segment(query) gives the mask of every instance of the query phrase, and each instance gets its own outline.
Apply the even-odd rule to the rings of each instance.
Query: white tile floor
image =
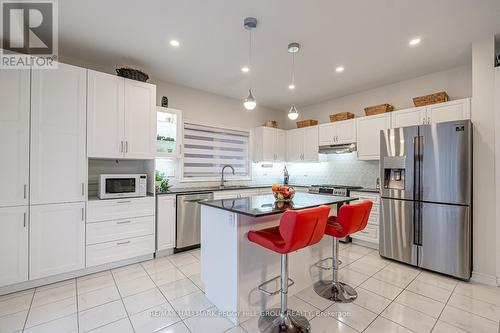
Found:
[[[0,332],[48,332],[52,333],[79,332],[110,332],[229,333],[257,332],[258,317],[252,318],[236,328],[229,320],[215,314],[215,308],[204,295],[200,275],[199,250],[153,260],[0,297]],[[300,291],[289,300],[289,307],[307,313],[314,333],[329,332],[494,332],[499,333],[500,309],[500,289],[471,283],[466,283],[380,258],[377,252],[360,246],[341,244],[341,279],[357,289],[359,298],[351,304],[334,304],[317,296],[311,288]]]

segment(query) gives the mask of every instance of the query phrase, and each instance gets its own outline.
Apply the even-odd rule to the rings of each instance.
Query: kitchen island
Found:
[[[241,198],[205,201],[201,202],[201,276],[208,299],[234,323],[239,324],[252,315],[258,315],[261,311],[279,303],[279,295],[267,296],[258,291],[258,285],[280,274],[280,255],[248,241],[247,234],[249,230],[257,230],[279,225],[280,219],[286,210],[297,210],[326,205],[331,207],[330,215],[336,215],[337,209],[341,205],[357,199],[355,198],[303,193],[297,193],[292,202],[275,202],[274,195],[261,195]],[[289,254],[289,276],[296,283],[287,291],[290,296],[313,284],[317,280],[326,278],[332,273],[317,269],[313,264],[332,255],[332,238],[327,236],[317,244]],[[278,289],[278,283],[274,289]]]

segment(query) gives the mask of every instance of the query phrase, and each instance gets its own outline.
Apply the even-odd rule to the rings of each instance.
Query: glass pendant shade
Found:
[[[298,111],[294,105],[290,108],[290,109],[288,113],[288,118],[291,120],[296,120],[299,116],[299,115]]]
[[[249,89],[249,93],[248,97],[244,100],[244,105],[245,109],[250,110],[251,110],[255,109],[256,105],[256,101],[252,93],[251,89]]]

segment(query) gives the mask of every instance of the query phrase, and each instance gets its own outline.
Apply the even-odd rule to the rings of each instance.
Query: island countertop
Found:
[[[292,202],[276,202],[274,195],[259,195],[240,198],[216,200],[200,201],[200,204],[248,216],[257,217],[283,213],[287,210],[296,210],[316,207],[322,205],[344,204],[356,200],[358,198],[337,196],[312,194],[306,193],[296,193]]]

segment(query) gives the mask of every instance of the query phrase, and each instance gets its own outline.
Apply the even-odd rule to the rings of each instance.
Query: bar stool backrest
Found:
[[[331,208],[327,206],[321,206],[297,211],[291,210],[285,212],[280,220],[279,231],[281,236],[285,242],[283,250],[287,253],[318,243],[322,238],[324,234],[328,217]]]
[[[338,213],[338,217],[337,222],[341,225],[343,230],[342,234],[348,235],[364,229],[366,227],[373,204],[371,200],[364,200],[358,203],[353,203],[346,205],[341,206]]]

